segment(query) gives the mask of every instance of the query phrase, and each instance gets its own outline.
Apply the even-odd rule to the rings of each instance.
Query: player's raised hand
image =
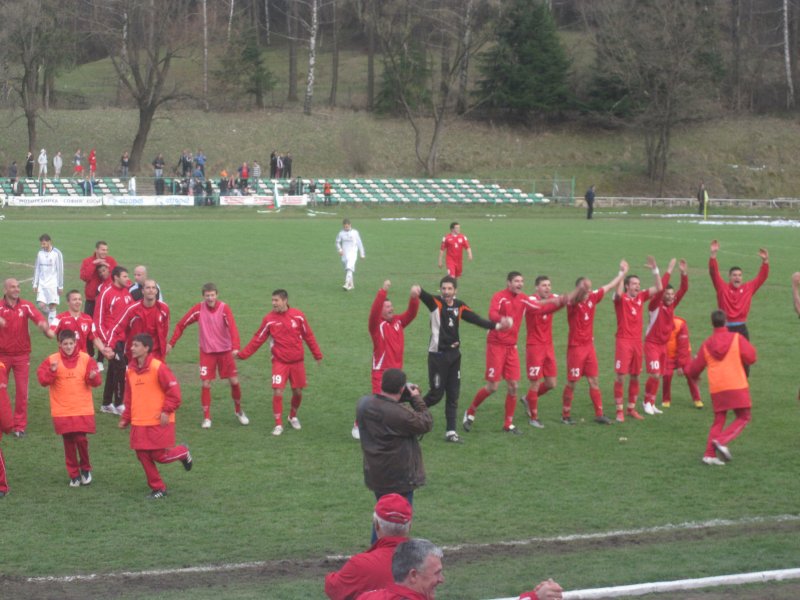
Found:
[[[676,258],[672,258],[669,263],[668,265],[667,272],[671,274],[672,273],[677,262]]]
[[[688,271],[688,267],[687,263],[685,259],[680,259],[678,265],[679,263],[679,267],[681,274],[686,275]]]
[[[387,280],[384,281],[382,287],[383,290],[388,292],[390,288],[391,284],[391,281],[387,279]]]
[[[710,246],[710,253],[712,258],[716,258],[720,246],[718,241],[716,240],[712,240]]]
[[[419,298],[421,290],[421,286],[417,284],[416,284],[411,287],[410,292],[410,296],[413,298]]]
[[[769,258],[769,256],[768,251],[764,248],[760,248],[758,252],[758,253],[760,257],[764,263],[768,262]]]
[[[627,273],[629,269],[629,265],[625,259],[622,259],[619,266],[620,270],[623,274]]]
[[[650,270],[652,271],[658,268],[655,258],[652,256],[648,256],[646,260],[645,266]]]

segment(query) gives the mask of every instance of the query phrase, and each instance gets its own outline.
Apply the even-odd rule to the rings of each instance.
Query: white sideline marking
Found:
[[[738,585],[752,583],[761,583],[769,581],[780,581],[800,578],[800,568],[725,575],[701,578],[627,585],[623,586],[567,591],[563,593],[564,600],[583,600],[637,596],[654,593],[705,588],[726,585]],[[494,600],[518,600],[516,596]]]
[[[521,540],[447,546],[441,547],[445,552],[466,549],[478,549],[493,546],[521,546],[539,543],[572,541],[593,540],[613,537],[630,536],[669,531],[697,530],[718,527],[725,527],[764,523],[800,521],[800,515],[778,515],[764,517],[760,516],[737,519],[715,519],[699,522],[690,522],[624,530],[615,530],[604,532],[547,537],[537,537]],[[58,582],[63,583],[127,577],[137,577],[158,576],[189,573],[207,573],[231,571],[241,569],[262,568],[276,561],[253,561],[255,562],[232,563],[182,568],[79,575],[28,577],[25,581],[30,583],[43,582]],[[324,560],[344,560],[350,558],[350,555],[327,555]]]

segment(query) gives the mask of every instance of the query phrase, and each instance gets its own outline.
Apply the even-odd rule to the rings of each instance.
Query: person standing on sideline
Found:
[[[28,392],[31,346],[31,342],[28,327],[28,320],[33,321],[37,328],[47,337],[51,339],[55,337],[46,320],[32,303],[20,298],[20,285],[16,279],[10,278],[4,281],[4,295],[0,304],[0,361],[5,365],[6,373],[13,372],[15,385],[15,396],[13,422],[13,435],[18,438],[24,437],[27,423]]]
[[[148,334],[139,334],[132,340],[131,351],[133,359],[126,372],[127,384],[125,388],[125,408],[118,425],[121,430],[130,425],[130,446],[135,452],[143,467],[151,492],[147,497],[151,499],[161,499],[167,495],[166,486],[160,476],[156,463],[181,462],[187,472],[191,469],[194,463],[187,445],[175,445],[175,412],[181,404],[181,389],[178,381],[166,364],[153,357],[150,353],[153,346],[153,339]]]
[[[562,423],[566,425],[575,425],[575,421],[571,418],[571,409],[574,396],[575,385],[582,377],[586,377],[589,387],[589,394],[594,410],[596,423],[603,425],[612,424],[611,420],[603,414],[602,393],[599,386],[599,370],[594,343],[593,330],[595,312],[597,306],[608,292],[616,288],[628,272],[628,263],[621,259],[617,276],[606,285],[592,292],[591,280],[580,276],[576,282],[576,287],[580,286],[584,289],[567,304],[568,336],[567,363],[567,382],[562,395]]]
[[[75,331],[65,330],[58,335],[59,352],[50,355],[38,366],[37,377],[41,386],[49,388],[50,409],[56,434],[62,436],[70,488],[92,483],[92,469],[89,454],[87,434],[95,433],[94,407],[91,388],[100,386],[102,382],[96,361],[78,348]]]
[[[438,258],[438,266],[441,270],[443,262],[442,259],[446,253],[446,259],[447,275],[456,278],[461,276],[463,268],[463,253],[466,251],[469,260],[472,261],[473,257],[470,245],[467,238],[460,230],[460,225],[457,221],[450,224],[450,233],[445,236],[442,241]]]
[[[365,260],[365,250],[359,232],[352,228],[350,219],[346,218],[343,221],[343,227],[336,237],[336,247],[342,261],[345,272],[345,281],[342,288],[346,291],[354,289],[354,283],[353,278],[358,254]]]
[[[32,284],[37,303],[43,313],[47,310],[48,322],[52,326],[56,316],[56,312],[64,286],[64,276],[63,257],[61,252],[53,246],[51,237],[45,233],[39,237],[40,249],[36,257]]]
[[[615,371],[614,394],[617,422],[624,422],[625,417],[624,404],[624,379],[628,375],[628,392],[627,415],[636,420],[644,419],[636,410],[640,388],[639,377],[641,373],[643,356],[642,332],[645,309],[644,304],[660,291],[663,287],[658,267],[653,256],[647,256],[646,267],[651,270],[654,280],[654,285],[642,291],[638,275],[629,274],[620,282],[613,296],[617,325],[615,340]]]
[[[708,199],[708,193],[703,181],[700,181],[699,187],[697,192],[698,210],[698,215],[705,215],[707,207]]]
[[[586,192],[584,197],[587,207],[587,219],[591,220],[593,218],[593,214],[595,198],[595,185],[591,185]]]
[[[129,153],[126,151],[124,151],[120,159],[120,174],[121,178],[126,179],[129,174],[129,168],[130,162]]]
[[[273,410],[275,425],[271,435],[278,436],[283,433],[283,394],[287,383],[291,382],[292,397],[288,422],[294,430],[301,430],[301,424],[297,416],[302,400],[303,389],[307,386],[303,342],[305,342],[318,364],[322,362],[323,356],[312,330],[305,316],[300,310],[290,307],[288,301],[288,292],[282,288],[272,292],[272,311],[266,315],[247,346],[235,356],[244,361],[252,355],[271,337],[270,348],[272,359],[272,370]]]
[[[356,411],[363,457],[363,468],[365,485],[379,499],[386,494],[395,493],[405,497],[412,506],[414,490],[424,485],[426,479],[419,436],[432,431],[433,419],[416,385],[407,384],[406,374],[400,369],[387,369],[383,375],[380,393],[362,397],[358,402]]]
[[[54,176],[56,178],[61,178],[61,173],[63,166],[63,159],[62,155],[59,150],[53,158]]]
[[[133,269],[134,280],[132,285],[130,286],[129,291],[134,300],[141,300],[143,296],[143,289],[144,283],[148,278],[148,273],[146,265],[138,265]],[[161,292],[160,286],[157,285],[157,300],[165,302],[163,295]]]
[[[373,514],[373,526],[377,535],[377,541],[365,552],[351,556],[339,571],[329,573],[325,578],[325,594],[331,600],[354,600],[362,593],[384,587],[392,583],[392,559],[395,549],[399,544],[408,540],[412,521],[412,507],[405,498],[397,494],[388,494],[381,497],[376,503]]]
[[[663,290],[654,296],[648,305],[649,321],[645,337],[645,356],[646,370],[649,376],[645,386],[644,410],[647,415],[661,414],[660,410],[654,405],[659,386],[659,380],[663,375],[667,358],[667,344],[674,328],[674,312],[683,297],[688,290],[688,268],[685,260],[681,259],[679,263],[681,274],[681,282],[677,294],[673,286],[668,283],[676,260],[672,259],[662,280]]]
[[[505,330],[512,326],[514,320],[510,317],[502,317],[497,322],[484,319],[479,316],[464,302],[456,298],[457,280],[449,274],[440,280],[440,296],[434,296],[420,289],[420,299],[430,311],[430,320],[431,334],[428,351],[428,369],[430,390],[423,399],[429,408],[437,404],[446,395],[445,411],[446,425],[445,441],[456,443],[462,441],[456,431],[456,423],[460,390],[461,359],[459,325],[462,319],[472,324],[487,330]]]
[[[3,434],[8,434],[12,432],[13,426],[13,414],[7,389],[8,378],[6,368],[4,364],[0,361],[0,441],[2,441]],[[5,464],[2,449],[0,449],[0,499],[4,498],[8,493],[9,490],[7,480]]]
[[[32,151],[29,150],[26,155],[26,161],[25,165],[26,175],[27,178],[33,178],[33,173],[35,161],[33,156]]]
[[[503,432],[514,434],[522,433],[512,424],[517,401],[518,386],[520,377],[520,365],[517,344],[518,335],[524,310],[522,290],[524,283],[523,275],[515,270],[507,274],[507,284],[506,288],[494,294],[490,302],[489,319],[494,322],[500,322],[505,316],[512,320],[511,327],[500,330],[493,329],[488,332],[486,342],[486,356],[485,385],[479,389],[463,417],[462,426],[467,433],[472,429],[477,409],[487,398],[497,391],[500,381],[505,379],[507,387]]]
[[[39,166],[38,175],[38,179],[46,178],[48,170],[48,158],[47,154],[46,149],[42,148],[38,157],[37,161]]]
[[[697,378],[703,370],[707,369],[709,390],[714,414],[714,420],[710,430],[702,462],[708,465],[721,466],[732,459],[728,444],[740,434],[751,420],[751,400],[747,375],[744,367],[756,362],[756,350],[743,335],[726,329],[726,314],[718,309],[711,314],[711,320],[714,330],[711,336],[704,341],[694,359],[689,365],[686,372],[688,377]],[[733,410],[736,418],[725,428],[727,412]]]
[[[241,425],[249,425],[249,419],[241,408],[241,391],[236,364],[234,358],[240,347],[240,339],[238,329],[232,311],[228,305],[218,299],[218,289],[214,283],[205,283],[202,288],[203,302],[196,304],[180,319],[166,348],[167,355],[172,350],[186,328],[193,323],[198,323],[199,361],[199,368],[201,383],[201,403],[203,414],[202,428],[207,429],[211,427],[211,384],[218,372],[220,379],[227,379],[231,388],[231,397],[234,402],[235,414]]]
[[[769,272],[769,255],[767,250],[762,248],[757,251],[762,263],[757,276],[749,281],[743,283],[743,272],[740,266],[734,266],[729,269],[729,278],[727,284],[721,277],[717,260],[717,256],[720,246],[718,240],[712,240],[710,247],[709,271],[717,296],[718,308],[726,314],[726,326],[729,331],[740,333],[749,340],[749,332],[746,324],[753,296],[768,278]],[[749,377],[749,365],[744,368]]]

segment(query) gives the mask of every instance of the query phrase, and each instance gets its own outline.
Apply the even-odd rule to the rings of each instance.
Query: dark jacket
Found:
[[[366,486],[377,494],[396,493],[405,494],[425,484],[425,473],[420,445],[417,436],[432,431],[433,419],[422,398],[413,398],[410,404],[397,402],[378,393],[360,398],[357,408],[357,417],[364,462],[364,477]]]

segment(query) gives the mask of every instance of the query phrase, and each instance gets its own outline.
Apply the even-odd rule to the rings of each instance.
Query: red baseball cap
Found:
[[[381,497],[376,504],[375,508],[375,512],[378,517],[384,520],[392,523],[403,524],[409,523],[412,518],[412,507],[408,501],[402,496],[395,493],[391,493]]]

